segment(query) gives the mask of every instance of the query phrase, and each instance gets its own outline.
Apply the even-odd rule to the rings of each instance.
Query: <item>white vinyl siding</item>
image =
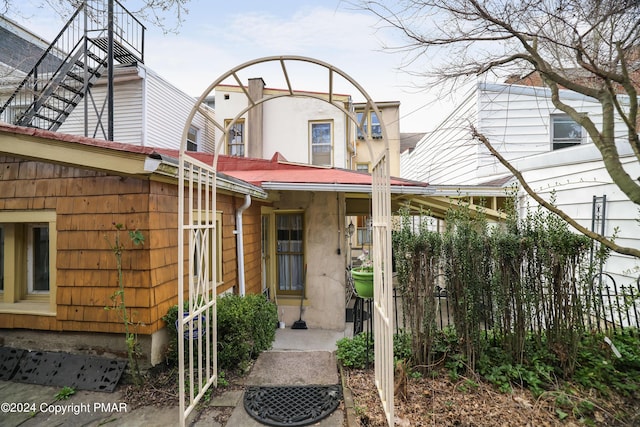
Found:
[[[470,125],[474,125],[507,160],[523,159],[551,151],[552,128],[551,117],[559,112],[553,105],[546,89],[533,87],[493,84],[479,84],[453,112],[447,119],[420,141],[410,155],[402,156],[401,177],[445,185],[474,185],[510,174],[481,143],[471,138]],[[601,109],[597,101],[563,90],[561,96],[564,101],[582,113],[588,114],[598,127],[601,123]]]
[[[572,148],[544,154],[531,159],[519,162],[518,166],[531,187],[537,189],[537,193],[549,201],[553,193],[556,205],[589,230],[591,226],[592,206],[593,196],[606,196],[605,235],[610,238],[614,233],[615,228],[619,229],[615,242],[622,246],[639,247],[637,216],[637,208],[611,180],[611,178],[603,167],[595,146],[583,144]],[[629,257],[612,253],[603,269],[613,275],[618,285],[624,284],[626,287],[637,279],[639,273],[631,271],[639,264]],[[627,172],[634,176],[640,176],[640,167],[629,149],[621,149],[621,160]]]
[[[143,80],[138,77],[131,80],[117,82],[114,88],[114,141],[139,145],[143,143],[142,137],[143,101]],[[98,139],[106,139],[108,120],[107,109],[105,102],[107,87],[103,84],[93,86],[91,91],[94,100],[99,109],[105,104],[102,120],[103,132],[101,127],[96,131],[98,120],[91,101],[89,102],[88,125],[88,137],[94,137]],[[80,103],[59,129],[60,132],[78,135],[84,135],[84,105]]]
[[[186,120],[195,103],[195,99],[185,94],[153,72],[147,69],[146,86],[146,140],[144,145],[148,146],[178,149],[180,145],[180,141]],[[206,123],[204,119],[200,114],[196,114],[192,125],[199,130],[198,151],[213,152],[213,125]]]
[[[116,76],[114,88],[114,141],[145,146],[179,149],[180,141],[186,120],[196,100],[184,93],[152,71],[140,66],[139,74],[132,73],[125,76]],[[213,132],[214,126],[204,120],[203,115],[199,113],[194,117],[193,126],[198,129],[198,151],[213,152],[214,143]],[[81,103],[74,110],[70,116],[60,128],[60,132],[84,136],[84,107]],[[97,118],[90,101],[89,118],[89,136],[104,140],[107,130],[106,106],[102,121],[104,133],[100,130],[94,134],[97,122]],[[103,80],[91,90],[97,106],[101,107],[105,100],[107,87]],[[213,109],[208,111],[213,118]]]
[[[476,111],[475,94],[471,93],[465,100],[448,118],[448,119],[426,135],[416,146],[409,156],[401,156],[401,177],[426,182],[433,184],[471,184],[470,180],[474,176],[477,165],[477,151],[476,146],[471,140],[469,128],[469,123],[475,123]]]

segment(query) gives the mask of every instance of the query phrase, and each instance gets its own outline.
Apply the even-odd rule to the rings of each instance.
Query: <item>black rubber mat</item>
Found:
[[[246,389],[244,395],[244,407],[248,414],[255,419],[264,424],[272,426],[302,426],[312,424],[330,415],[338,406],[342,398],[342,390],[340,385],[331,385],[325,386],[316,385],[312,386],[251,386]]]
[[[31,352],[23,351],[13,375],[8,379],[18,382],[59,387],[70,387],[81,390],[112,392],[115,388],[126,366],[126,361],[95,356],[83,355],[77,355],[59,352],[43,352],[35,351]]]
[[[15,373],[18,368],[20,359],[21,359],[25,351],[21,349],[16,349],[8,347],[0,347],[0,380],[7,381],[11,379]]]

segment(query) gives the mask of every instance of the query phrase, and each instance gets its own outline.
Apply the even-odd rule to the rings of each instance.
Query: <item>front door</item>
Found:
[[[275,217],[277,241],[276,250],[277,289],[278,295],[302,295],[303,291],[304,275],[304,246],[303,237],[304,233],[303,212],[291,212],[289,213],[276,213]]]
[[[302,296],[304,279],[305,254],[304,229],[304,211],[276,211],[271,208],[263,207],[261,223],[262,227],[261,237],[262,283],[263,291],[267,290],[271,299],[281,296]]]

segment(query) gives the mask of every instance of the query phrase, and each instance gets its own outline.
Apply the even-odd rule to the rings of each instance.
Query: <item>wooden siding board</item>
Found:
[[[139,333],[153,333],[163,326],[161,318],[177,300],[177,188],[172,184],[106,175],[102,172],[90,171],[59,165],[43,166],[38,162],[2,157],[0,188],[8,190],[0,193],[0,205],[4,209],[11,208],[24,209],[47,206],[57,212],[57,316],[42,320],[42,316],[18,315],[9,323],[34,329],[107,332],[121,331],[121,322],[113,311],[103,310],[112,303],[110,298],[117,289],[118,281],[115,258],[105,237],[113,242],[115,235],[114,222],[123,222],[127,230],[138,228],[144,233],[145,241],[141,247],[133,247],[124,230],[121,236],[127,249],[123,255],[123,265],[128,305],[138,311],[140,320],[146,324],[140,328]],[[223,278],[224,284],[216,290],[221,292],[237,285],[237,268],[235,211],[243,202],[242,198],[219,194],[217,198],[217,209],[222,212]],[[243,216],[248,292],[260,292],[260,208],[254,204]],[[0,313],[0,319],[8,319],[5,314]]]

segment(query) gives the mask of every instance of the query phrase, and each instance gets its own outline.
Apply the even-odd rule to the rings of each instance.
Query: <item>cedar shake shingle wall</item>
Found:
[[[114,242],[116,232],[113,223],[122,223],[127,230],[139,229],[145,236],[149,237],[149,181],[133,178],[110,176],[105,173],[40,162],[4,157],[0,157],[0,210],[55,210],[57,231],[57,298],[56,317],[15,314],[0,314],[0,323],[3,327],[73,331],[122,332],[123,326],[116,311],[104,309],[111,304],[111,297],[118,288],[116,260],[107,240]],[[123,255],[124,280],[127,286],[126,303],[134,312],[134,322],[141,322],[137,330],[141,333],[151,333],[158,326],[150,308],[151,290],[149,251],[145,247],[133,248],[126,231],[120,234],[126,249]]]
[[[218,286],[217,292],[221,293],[237,285],[237,252],[236,235],[233,233],[236,227],[235,214],[236,208],[242,205],[242,200],[230,196],[220,195],[217,198],[217,211],[222,211],[222,257],[223,283]]]
[[[116,260],[107,238],[113,245],[116,234],[114,223],[122,223],[125,228],[119,235],[124,246],[123,265],[126,304],[132,311],[137,333],[151,334],[164,326],[162,318],[177,301],[178,254],[177,213],[178,186],[170,183],[110,175],[104,173],[59,165],[0,156],[0,210],[55,210],[57,231],[57,275],[56,316],[0,313],[0,328],[20,328],[63,331],[122,332],[123,326],[116,310],[105,310],[118,286]],[[223,281],[216,291],[220,293],[237,285],[237,268],[235,211],[244,203],[241,197],[217,194],[217,211],[222,211]],[[243,214],[247,293],[259,293],[261,289],[260,236],[260,205],[254,202]],[[128,230],[140,230],[145,238],[143,246],[134,247],[128,236]]]
[[[243,232],[245,267],[245,289],[247,294],[256,294],[261,292],[262,288],[261,282],[262,278],[261,267],[261,209],[260,205],[254,202],[251,207],[244,212],[243,219]]]

